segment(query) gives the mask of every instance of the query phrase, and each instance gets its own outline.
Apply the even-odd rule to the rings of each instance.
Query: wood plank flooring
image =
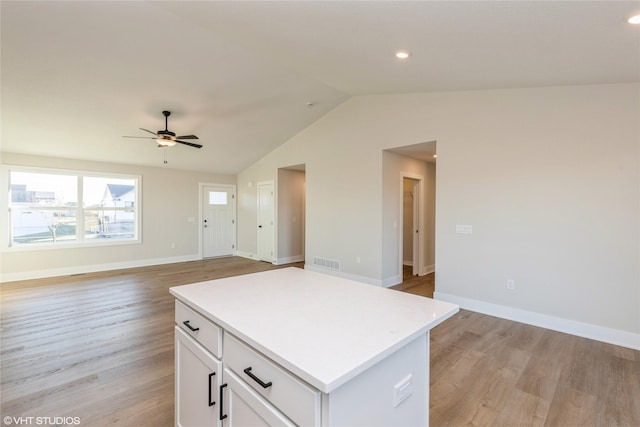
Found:
[[[172,426],[174,410],[173,300],[168,291],[170,286],[278,268],[269,264],[240,258],[226,258],[65,277],[8,283],[0,285],[0,393],[0,415],[15,417],[79,417],[82,426]],[[640,352],[521,324],[463,310],[433,330],[431,337],[431,379],[430,418],[432,426],[535,426],[640,426]],[[396,288],[421,295],[433,295],[433,275],[422,278],[409,278]]]
[[[404,265],[403,268],[403,283],[390,287],[393,289],[402,291],[430,298],[433,298],[435,287],[435,274],[433,273],[422,276],[414,276],[412,273],[412,267]]]

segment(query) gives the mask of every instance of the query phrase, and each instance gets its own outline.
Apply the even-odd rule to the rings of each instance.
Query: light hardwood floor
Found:
[[[412,267],[404,265],[403,268],[403,283],[390,287],[393,289],[402,291],[413,294],[430,298],[433,298],[435,287],[435,274],[433,273],[423,276],[414,276],[412,273]]]
[[[83,426],[119,425],[124,426],[173,426],[173,299],[167,291],[171,286],[277,268],[269,264],[238,258],[219,259],[2,284],[0,290],[1,415],[15,417],[79,417]],[[431,391],[430,406],[432,426],[494,425],[507,426],[543,425],[554,426],[640,426],[640,352],[462,310],[431,332]],[[433,294],[433,275],[422,278],[410,278],[397,288],[421,295]]]

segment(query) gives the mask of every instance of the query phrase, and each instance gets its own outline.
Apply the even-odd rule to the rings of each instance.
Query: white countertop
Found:
[[[456,313],[460,309],[457,305],[297,268],[287,268],[170,288],[171,294],[279,364],[321,391],[329,393],[395,351]]]

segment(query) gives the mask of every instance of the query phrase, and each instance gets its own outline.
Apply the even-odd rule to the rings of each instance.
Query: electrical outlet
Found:
[[[394,407],[398,406],[405,400],[410,397],[413,391],[412,386],[412,375],[410,374],[394,386]]]
[[[507,289],[510,290],[514,290],[515,288],[515,281],[512,279],[508,279],[506,285]]]

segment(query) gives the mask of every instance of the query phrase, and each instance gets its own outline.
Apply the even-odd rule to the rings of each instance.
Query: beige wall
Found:
[[[306,164],[306,265],[316,256],[342,261],[342,275],[378,285],[386,284],[398,258],[386,243],[396,232],[384,208],[383,150],[428,141],[438,141],[436,209],[436,295],[509,311],[549,318],[567,325],[593,325],[592,330],[606,335],[614,330],[640,345],[640,88],[638,83],[481,91],[359,96],[344,103],[237,176],[238,194],[238,252],[247,256],[256,253],[256,182],[278,179],[278,168]],[[186,222],[189,216],[198,216],[198,182],[234,183],[233,177],[151,168],[36,157],[3,153],[2,163],[134,174],[143,175],[143,244],[110,247],[29,252],[2,252],[2,277],[29,272],[61,272],[196,258],[198,251],[198,224]],[[473,225],[473,235],[455,234],[455,224]],[[516,280],[513,292],[506,289],[506,279]],[[0,208],[6,224],[7,199]]]
[[[640,333],[640,263],[639,88],[637,84],[602,85],[437,93],[359,96],[350,99],[238,176],[239,192],[249,195],[240,207],[239,249],[251,251],[256,228],[244,227],[242,219],[255,221],[255,197],[247,182],[274,178],[278,167],[306,163],[307,193],[307,265],[314,255],[341,260],[343,274],[380,284],[385,280],[382,240],[391,225],[382,218],[382,153],[384,149],[436,140],[438,144],[436,223],[436,289],[439,293],[514,309],[636,334]],[[473,235],[455,234],[455,224],[473,225]],[[506,279],[515,279],[516,290],[506,291]]]
[[[235,184],[235,177],[169,169],[90,162],[58,158],[41,157],[8,153],[2,153],[2,165],[23,165],[49,168],[142,175],[142,243],[102,247],[89,247],[35,251],[21,251],[3,250],[1,264],[3,281],[108,269],[198,259],[199,249],[199,182]],[[3,197],[0,206],[0,222],[7,224],[7,199]],[[7,235],[4,227],[0,236],[3,248],[7,248]],[[3,169],[2,179],[6,184],[7,176]],[[188,222],[188,217],[195,217],[195,222]]]

